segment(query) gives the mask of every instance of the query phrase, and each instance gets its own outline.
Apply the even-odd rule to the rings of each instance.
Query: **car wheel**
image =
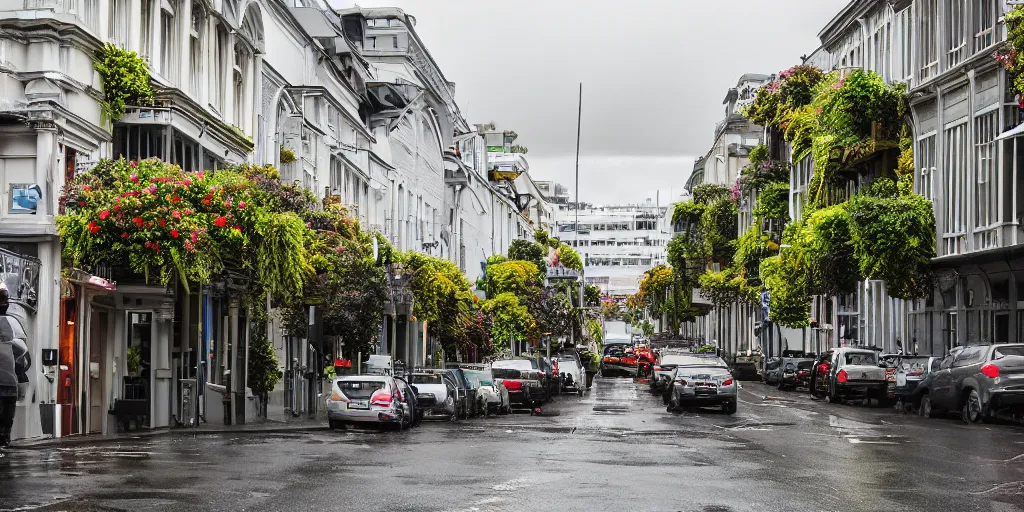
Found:
[[[329,430],[336,430],[338,429],[337,422],[334,420],[329,420]]]
[[[981,422],[984,416],[980,396],[977,391],[972,389],[967,396],[962,411],[962,419],[965,423],[970,424]]]
[[[725,414],[730,415],[734,414],[737,410],[737,400],[732,400],[722,404],[722,410]]]
[[[777,384],[777,389],[780,391],[784,391],[786,387],[782,380],[780,378]]]
[[[935,412],[933,409],[930,397],[928,394],[923,394],[920,400],[920,404],[918,408],[918,414],[923,417],[931,418],[935,417]]]
[[[842,401],[837,392],[834,386],[830,386],[829,390],[827,394],[826,399],[829,403],[834,403],[838,404],[843,402]]]

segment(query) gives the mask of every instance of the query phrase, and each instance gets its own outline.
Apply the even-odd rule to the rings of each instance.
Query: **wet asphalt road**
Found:
[[[896,413],[889,408],[829,404],[810,400],[805,393],[780,392],[757,383],[743,382],[739,412],[731,417],[712,410],[668,414],[660,400],[626,379],[598,379],[585,398],[561,397],[540,417],[519,415],[446,423],[429,423],[411,431],[383,433],[361,431],[276,434],[165,435],[119,444],[82,444],[73,447],[11,450],[0,463],[0,510],[193,510],[502,511],[843,511],[956,510],[1024,511],[1024,428],[1010,424],[966,426],[955,419],[926,419]]]

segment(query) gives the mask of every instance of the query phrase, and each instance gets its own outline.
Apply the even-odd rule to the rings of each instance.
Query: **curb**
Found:
[[[224,429],[204,428],[186,428],[164,429],[112,436],[71,436],[54,439],[49,439],[15,442],[8,449],[13,451],[53,449],[83,445],[101,445],[146,440],[144,439],[171,436],[181,437],[192,436],[208,436],[222,434],[238,435],[257,434],[272,434],[329,431],[329,425],[317,424],[298,426],[279,426],[263,428]]]

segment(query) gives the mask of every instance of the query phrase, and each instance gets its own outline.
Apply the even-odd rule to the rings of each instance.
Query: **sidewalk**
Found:
[[[58,438],[23,439],[12,441],[9,449],[47,449],[71,447],[80,445],[134,442],[151,438],[167,436],[183,436],[212,435],[228,433],[239,434],[284,433],[325,431],[330,429],[324,420],[304,416],[295,418],[286,418],[261,419],[240,425],[228,425],[203,423],[196,427],[186,427],[164,428],[128,432],[105,435],[77,435]]]

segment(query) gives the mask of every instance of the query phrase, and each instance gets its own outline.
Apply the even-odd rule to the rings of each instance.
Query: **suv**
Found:
[[[875,350],[844,347],[829,350],[821,354],[811,372],[810,393],[817,398],[826,398],[831,402],[839,402],[848,398],[865,398],[870,405],[870,399],[882,400],[886,395],[887,385],[885,368],[879,366],[878,356]]]

